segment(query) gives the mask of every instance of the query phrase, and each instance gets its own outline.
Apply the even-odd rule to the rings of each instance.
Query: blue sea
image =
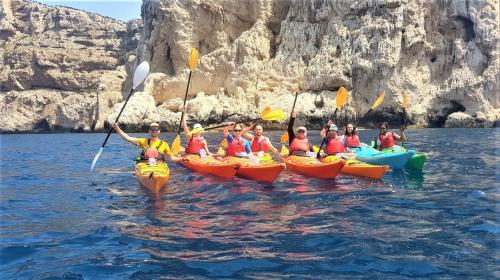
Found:
[[[0,135],[1,151],[0,226],[0,279],[323,279],[500,279],[498,246],[500,234],[499,209],[500,154],[499,129],[409,129],[406,147],[430,154],[423,172],[395,170],[387,174],[380,181],[341,175],[334,180],[311,179],[285,171],[271,187],[243,179],[224,180],[191,172],[180,165],[170,163],[172,173],[168,186],[157,199],[139,185],[133,174],[133,160],[139,151],[113,133],[93,172],[89,171],[90,165],[106,134],[44,134]],[[360,131],[362,140],[367,141],[377,133],[372,130]],[[221,136],[215,133],[206,135],[210,143],[216,144]],[[277,143],[282,132],[269,132],[272,139]],[[310,132],[313,141],[319,141],[318,132]],[[163,135],[171,143],[176,134]]]

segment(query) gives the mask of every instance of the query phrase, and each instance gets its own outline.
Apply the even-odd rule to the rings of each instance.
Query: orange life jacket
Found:
[[[240,137],[241,138],[236,139],[235,137],[229,145],[228,143],[227,154],[229,156],[234,156],[238,153],[241,153],[246,152],[245,147],[245,142],[246,140]]]
[[[381,150],[392,147],[392,146],[396,145],[396,142],[394,138],[394,132],[390,131],[392,132],[388,132],[384,135],[379,135],[378,139],[380,142],[380,150]]]
[[[326,147],[326,153],[332,155],[330,154],[343,153],[345,152],[345,147],[344,142],[343,142],[341,137],[337,136],[333,139],[329,138]]]
[[[254,136],[251,146],[252,153],[253,152],[259,152],[261,151],[266,152],[269,150],[268,141],[269,141],[267,137],[261,136],[260,138],[256,136]]]
[[[360,147],[360,142],[359,138],[357,134],[352,134],[354,135],[348,136],[346,133],[344,136],[346,140],[346,143],[347,147],[353,148],[357,148]]]

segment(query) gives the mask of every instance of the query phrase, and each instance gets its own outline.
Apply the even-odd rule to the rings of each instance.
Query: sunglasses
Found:
[[[241,132],[241,130],[234,130],[234,132]]]
[[[161,129],[159,128],[151,128],[148,130],[153,131],[158,131]]]
[[[305,131],[303,130],[299,130],[296,132],[301,133],[305,133]]]

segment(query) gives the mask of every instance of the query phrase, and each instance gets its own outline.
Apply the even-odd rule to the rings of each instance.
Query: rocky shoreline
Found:
[[[160,122],[164,130],[176,130],[180,117],[179,106],[182,102],[188,75],[186,60],[191,46],[199,49],[200,59],[192,80],[187,107],[188,121],[210,125],[226,120],[238,120],[241,116],[256,117],[265,106],[290,111],[296,86],[300,84],[302,89],[297,102],[298,122],[313,128],[320,128],[334,111],[336,90],[343,85],[350,91],[349,103],[340,111],[339,120],[348,119],[355,122],[366,113],[381,91],[386,91],[385,102],[360,124],[369,128],[384,119],[398,126],[402,117],[402,92],[409,94],[410,107],[406,110],[412,127],[497,127],[500,117],[500,61],[498,24],[500,17],[498,0],[478,1],[418,1],[280,0],[242,0],[238,2],[227,0],[143,0],[142,19],[125,23],[109,18],[65,7],[52,7],[26,0],[4,0],[0,12],[0,69],[0,133],[73,131],[78,132],[104,131],[107,121],[114,119],[130,89],[130,75],[136,62],[146,60],[150,63],[152,72],[142,88],[132,96],[119,122],[130,131],[140,131],[151,121]],[[268,128],[282,129],[284,123],[269,123]]]

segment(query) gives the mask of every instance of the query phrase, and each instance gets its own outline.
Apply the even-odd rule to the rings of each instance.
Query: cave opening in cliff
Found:
[[[464,106],[457,101],[453,100],[452,99],[449,103],[444,106],[441,110],[441,114],[429,115],[429,126],[432,127],[444,127],[444,125],[449,115],[456,112],[465,112],[466,110],[465,106]]]
[[[463,38],[466,42],[472,41],[475,38],[474,23],[468,18],[462,16],[458,16],[454,19],[463,27],[464,31]]]

